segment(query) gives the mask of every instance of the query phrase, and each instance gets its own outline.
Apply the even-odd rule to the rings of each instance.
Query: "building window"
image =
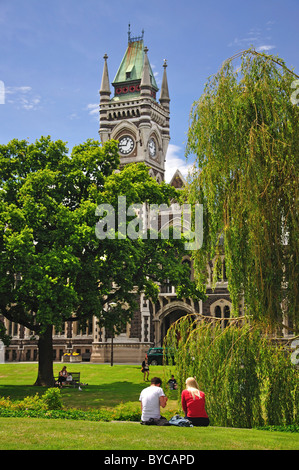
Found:
[[[217,305],[215,308],[214,312],[214,316],[218,318],[221,318],[221,307]]]
[[[222,284],[227,283],[228,279],[227,278],[227,273],[224,256],[220,258],[223,258],[219,261],[219,265],[217,271],[217,282],[218,284]],[[208,281],[209,285],[212,285],[214,280],[215,261],[208,263]]]
[[[62,328],[63,329],[55,331],[57,330],[56,329],[54,326],[53,331],[53,336],[61,336],[59,337],[65,336],[66,330],[66,323],[64,323],[62,324]]]
[[[73,332],[75,336],[83,336],[92,335],[93,331],[93,321],[94,320],[90,319],[83,325],[82,324],[79,328],[78,322],[75,322],[73,325]]]
[[[7,331],[9,336],[13,336],[14,337],[18,336],[19,328],[19,324],[14,322],[8,321],[5,322],[5,323]]]
[[[210,312],[211,316],[221,320],[221,327],[224,328],[229,324],[230,313],[231,309],[231,303],[224,299],[220,299],[212,304],[210,308]]]

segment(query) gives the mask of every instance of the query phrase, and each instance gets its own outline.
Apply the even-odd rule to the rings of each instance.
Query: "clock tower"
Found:
[[[132,38],[129,28],[128,37],[128,45],[124,56],[112,84],[113,92],[111,97],[107,60],[107,55],[104,56],[104,63],[100,94],[100,127],[99,132],[102,142],[112,139],[119,141],[119,150],[121,166],[134,162],[143,162],[150,167],[150,175],[160,182],[164,180],[166,154],[170,138],[169,129],[169,95],[166,69],[167,65],[165,60],[159,103],[156,98],[159,90],[148,58],[148,50],[144,45],[143,36]]]

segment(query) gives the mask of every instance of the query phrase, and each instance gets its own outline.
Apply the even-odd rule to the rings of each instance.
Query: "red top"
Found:
[[[205,410],[205,395],[201,390],[200,393],[200,398],[196,395],[194,400],[191,393],[187,390],[183,390],[181,397],[181,402],[183,411],[186,413],[187,417],[203,417],[208,418],[208,416]]]

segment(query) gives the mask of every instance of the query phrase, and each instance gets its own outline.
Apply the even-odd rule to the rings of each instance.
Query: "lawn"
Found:
[[[107,364],[78,363],[80,364],[67,364],[67,371],[81,372],[81,382],[89,384],[83,388],[81,392],[76,389],[70,388],[66,388],[61,391],[64,406],[85,409],[106,407],[110,408],[121,403],[130,402],[134,403],[139,406],[139,396],[142,389],[150,383],[143,381],[143,375],[141,372],[141,366],[135,365],[115,365],[112,367]],[[34,395],[37,393],[44,393],[45,389],[41,387],[33,387],[37,373],[37,364],[33,363],[20,363],[16,364],[8,363],[6,364],[0,364],[0,396],[9,397],[15,400],[22,400],[25,396]],[[150,371],[150,378],[157,375],[163,380],[164,384],[170,377],[172,371],[166,372],[163,366],[153,366]],[[164,387],[164,391],[168,394],[170,408],[177,408],[177,399],[176,392],[167,391]],[[62,366],[61,363],[54,363],[54,374],[58,375],[58,373]]]
[[[299,448],[299,435],[285,432],[276,432],[255,430],[211,427],[205,428],[189,428],[142,426],[138,423],[69,421],[20,418],[0,418],[0,450],[7,450],[130,450],[232,450],[294,450]]]
[[[292,450],[299,449],[299,433],[263,431],[254,429],[240,429],[213,427],[203,428],[187,428],[143,426],[135,422],[95,422],[54,419],[24,418],[0,418],[0,449],[39,450],[65,450],[84,449],[96,450],[208,450]],[[68,366],[68,369],[81,372],[81,380],[89,384],[80,391],[76,389],[62,389],[63,406],[83,409],[108,407],[112,408],[121,403],[131,403],[133,407],[139,407],[139,395],[145,384],[138,365],[104,365],[85,363]],[[35,395],[38,391],[43,394],[45,390],[33,386],[37,372],[37,363],[17,363],[15,364],[0,364],[0,396],[10,397],[15,400],[20,400],[29,395]],[[165,383],[173,371],[156,366],[151,368],[150,376],[159,375]],[[169,399],[167,407],[174,414],[179,410],[176,393],[168,391]],[[60,370],[62,364],[54,364],[55,373]]]

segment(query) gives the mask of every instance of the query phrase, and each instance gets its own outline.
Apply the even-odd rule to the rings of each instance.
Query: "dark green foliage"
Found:
[[[79,327],[84,327],[95,315],[100,325],[117,334],[132,317],[137,305],[137,295],[142,292],[155,302],[158,294],[158,282],[163,283],[166,278],[172,285],[180,286],[181,295],[191,295],[201,299],[203,294],[194,288],[185,266],[179,261],[185,253],[183,239],[143,239],[142,235],[135,239],[114,237],[101,239],[96,236],[97,210],[99,204],[107,203],[114,209],[116,219],[118,196],[125,196],[127,200],[125,212],[130,204],[169,204],[177,191],[164,183],[160,185],[150,176],[148,167],[143,163],[127,165],[121,172],[117,172],[119,161],[117,141],[109,141],[102,146],[99,142],[91,140],[74,147],[69,156],[64,142],[52,142],[50,137],[43,137],[33,144],[23,141],[14,140],[0,147],[0,313],[10,321],[23,325],[39,336],[39,374],[36,385],[53,386],[52,357],[52,328],[59,332],[67,321],[77,321]]]

